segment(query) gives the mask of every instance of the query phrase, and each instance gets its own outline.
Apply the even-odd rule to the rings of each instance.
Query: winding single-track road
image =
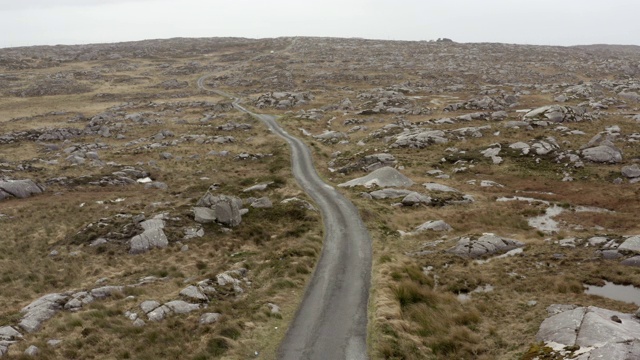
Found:
[[[233,103],[235,108],[260,120],[274,133],[283,138],[290,145],[292,160],[292,171],[298,183],[308,195],[312,197],[320,209],[323,217],[325,232],[324,246],[314,273],[308,285],[302,302],[278,351],[278,358],[285,360],[319,359],[326,360],[364,360],[368,358],[366,341],[367,337],[367,314],[371,268],[371,240],[355,206],[334,188],[324,183],[315,170],[309,148],[299,139],[288,134],[277,122],[274,116],[270,115],[253,113],[239,104],[239,99],[216,89],[208,89],[205,85],[207,75],[198,79],[198,86],[202,89],[235,99]]]

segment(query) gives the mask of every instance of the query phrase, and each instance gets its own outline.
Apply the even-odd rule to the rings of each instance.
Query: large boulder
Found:
[[[168,246],[168,240],[163,230],[164,226],[164,221],[160,219],[152,219],[141,222],[139,225],[145,230],[142,234],[134,236],[130,241],[130,254],[137,254],[146,252],[153,248],[164,248]]]
[[[447,252],[464,257],[476,258],[488,255],[505,252],[517,248],[524,246],[524,243],[516,240],[500,237],[493,234],[484,234],[478,238],[468,237],[461,237],[453,248],[450,248]]]
[[[209,208],[213,210],[213,216],[217,222],[226,226],[232,226],[230,227],[238,226],[241,222],[241,210],[243,203],[240,198],[224,195],[215,196],[208,192],[197,202],[195,210],[199,207]],[[201,211],[201,215],[204,215],[204,211]]]
[[[543,321],[536,336],[536,340],[545,342],[550,345],[558,345],[559,350],[568,347],[580,348],[580,356],[571,358],[583,360],[594,359],[621,360],[640,359],[640,320],[632,314],[627,314],[596,307],[568,307],[564,310],[557,306],[553,305],[548,309],[552,315]]]
[[[640,235],[636,235],[628,238],[618,247],[618,250],[624,250],[637,253],[640,253]]]
[[[621,171],[622,175],[628,178],[636,178],[640,177],[640,167],[636,164],[632,164],[634,165],[623,167]]]
[[[37,184],[31,180],[27,179],[25,180],[12,180],[0,181],[0,200],[10,197],[21,198],[26,198],[32,196],[30,195],[39,194],[43,192],[45,188],[42,186]]]
[[[382,167],[363,177],[354,179],[338,185],[340,187],[345,187],[364,186],[368,188],[373,186],[386,187],[409,187],[413,185],[413,181],[399,172],[398,170],[390,167]]]
[[[582,150],[582,155],[585,159],[593,162],[602,163],[618,163],[622,161],[622,155],[621,151],[614,146],[610,145],[601,145],[595,147],[589,148]]]

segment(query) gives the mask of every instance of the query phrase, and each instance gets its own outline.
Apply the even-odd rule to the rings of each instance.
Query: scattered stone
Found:
[[[216,322],[220,319],[222,315],[219,313],[206,313],[202,314],[199,320],[199,324],[204,325],[211,324]]]
[[[254,208],[272,208],[273,206],[272,202],[271,201],[268,197],[262,197],[252,201],[250,206]]]
[[[54,348],[59,346],[62,342],[62,340],[56,339],[51,339],[46,342],[48,346],[52,347]]]
[[[640,167],[636,164],[634,164],[630,166],[626,166],[622,168],[622,175],[626,177],[627,178],[636,178],[640,177]]]
[[[455,193],[459,193],[459,191],[455,189],[448,186],[432,182],[428,183],[424,183],[423,185],[427,190],[431,191],[448,192]]]
[[[269,183],[264,183],[255,185],[250,187],[243,190],[243,192],[262,191],[266,190],[273,182],[267,182]]]
[[[24,352],[25,355],[28,356],[36,356],[38,355],[40,351],[39,348],[34,345],[30,345]]]
[[[430,220],[415,228],[414,233],[418,233],[426,231],[434,231],[441,232],[445,231],[447,232],[453,230],[453,228],[448,224],[442,220]]]

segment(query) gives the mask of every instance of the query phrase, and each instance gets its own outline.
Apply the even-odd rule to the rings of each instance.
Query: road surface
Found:
[[[307,287],[301,304],[278,351],[278,358],[285,360],[342,360],[368,360],[366,340],[367,336],[367,314],[371,268],[371,240],[355,206],[332,187],[323,182],[315,170],[309,148],[299,139],[288,134],[276,121],[275,116],[253,113],[239,104],[239,99],[235,98],[234,107],[259,119],[274,133],[283,138],[290,145],[292,158],[292,171],[298,183],[309,196],[313,198],[322,213],[325,230],[324,246],[314,273]],[[198,79],[198,86],[204,90],[211,91],[223,96],[232,97],[224,92],[206,88],[204,84],[207,76]]]

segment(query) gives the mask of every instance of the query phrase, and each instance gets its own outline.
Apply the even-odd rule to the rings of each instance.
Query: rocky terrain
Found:
[[[498,44],[461,44],[450,41],[397,42],[356,39],[304,38],[261,39],[214,38],[160,40],[115,44],[0,49],[0,305],[0,358],[121,358],[144,359],[169,358],[206,359],[274,358],[322,248],[322,222],[317,210],[292,177],[288,147],[258,121],[235,110],[229,98],[199,88],[198,81],[241,99],[242,107],[278,116],[281,125],[310,145],[319,174],[355,203],[373,238],[373,264],[369,314],[369,354],[372,359],[595,359],[606,353],[616,360],[640,357],[640,304],[586,293],[586,288],[610,284],[640,287],[640,105],[640,48],[609,46],[557,47]]]

